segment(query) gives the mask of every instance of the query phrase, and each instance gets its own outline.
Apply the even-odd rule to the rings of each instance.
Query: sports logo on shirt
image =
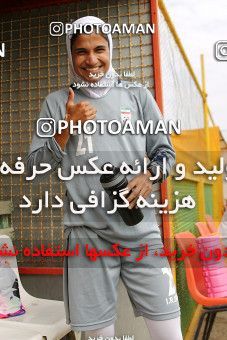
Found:
[[[174,303],[178,301],[178,297],[176,293],[176,288],[173,280],[172,273],[170,268],[165,267],[161,269],[163,270],[162,271],[163,275],[167,275],[168,279],[169,292],[168,293],[168,298],[164,299],[166,300],[166,304],[170,304]]]
[[[126,108],[121,108],[121,121],[123,122],[127,120],[131,120],[131,113],[130,109]]]

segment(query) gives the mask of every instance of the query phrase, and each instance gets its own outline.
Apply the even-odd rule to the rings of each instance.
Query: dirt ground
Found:
[[[226,312],[221,312],[217,313],[217,314],[213,327],[209,340],[226,340],[227,338],[227,312],[225,311]],[[200,334],[199,340],[202,340],[202,336]]]

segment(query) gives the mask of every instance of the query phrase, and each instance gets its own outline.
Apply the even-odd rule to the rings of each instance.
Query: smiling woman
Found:
[[[87,16],[86,19],[81,18],[72,23],[72,29],[66,36],[66,41],[68,53],[71,75],[73,81],[78,84],[81,84],[85,82],[92,83],[99,82],[99,86],[95,89],[89,86],[80,89],[82,92],[92,98],[101,98],[102,96],[107,94],[117,81],[116,73],[112,66],[112,52],[113,46],[111,33],[105,34],[101,32],[97,35],[93,30],[91,34],[87,34],[83,31],[74,34],[74,27],[81,25],[85,25],[89,24],[93,26],[96,25],[102,25],[106,23],[99,18],[91,16]],[[97,73],[104,75],[102,76],[93,76]],[[105,85],[108,81],[108,86]]]
[[[77,214],[78,209],[71,210],[72,205],[78,208],[82,202],[85,208],[90,194],[93,190],[98,198],[103,192],[99,174],[79,174],[65,182],[66,188],[64,226],[67,250],[74,249],[74,241],[80,242],[82,250],[87,243],[98,249],[108,249],[113,242],[131,250],[130,256],[125,258],[113,257],[100,257],[100,262],[93,266],[82,251],[81,257],[64,258],[64,298],[67,322],[74,331],[85,331],[85,338],[99,336],[114,336],[114,324],[116,317],[117,285],[121,276],[132,302],[135,316],[143,316],[150,332],[157,339],[166,339],[182,340],[180,325],[180,311],[174,282],[167,258],[154,258],[151,250],[162,248],[163,244],[154,209],[143,208],[143,220],[132,226],[127,226],[119,213],[109,215],[108,211],[112,210],[112,197],[107,198],[104,206],[98,205],[93,209],[87,209]],[[65,117],[66,122],[72,121],[75,125],[79,120],[84,124],[89,121],[104,121],[121,127],[123,121],[129,133],[135,122],[152,122],[152,127],[156,126],[161,119],[160,111],[151,93],[144,87],[130,87],[130,82],[122,80],[112,67],[112,36],[107,33],[107,39],[102,35],[93,33],[74,36],[73,30],[67,36],[67,48],[71,71],[72,81],[82,84],[86,81],[89,86],[76,89],[63,89],[49,94],[44,103],[40,117],[51,118],[56,122]],[[99,158],[100,166],[108,162],[117,167],[123,162],[130,164],[136,160],[143,161],[145,154],[149,160],[146,174],[141,172],[127,180],[129,210],[135,213],[137,201],[140,196],[150,199],[153,184],[163,181],[169,174],[175,160],[175,153],[168,137],[160,125],[158,134],[149,133],[149,127],[135,136],[130,133],[123,134],[117,131],[117,135],[97,132],[91,135],[77,134],[70,135],[69,129],[57,133],[51,138],[40,138],[34,135],[28,158],[28,172],[43,161],[53,165],[53,170],[62,165],[63,174],[68,174],[72,166],[90,166],[91,155]],[[143,264],[136,264],[134,260],[140,245],[145,243],[150,247],[151,255],[144,258]],[[100,18],[87,16],[77,20],[72,24],[105,24]],[[152,182],[151,176],[160,167],[159,177]],[[114,178],[110,185],[117,185]],[[93,78],[98,72],[98,78]]]
[[[99,80],[102,76],[96,76],[97,73],[101,73],[105,74],[108,70],[110,65],[109,54],[109,50],[108,41],[100,34],[93,33],[91,34],[80,34],[75,37],[72,42],[72,59],[75,72],[85,80],[89,82],[95,82]]]

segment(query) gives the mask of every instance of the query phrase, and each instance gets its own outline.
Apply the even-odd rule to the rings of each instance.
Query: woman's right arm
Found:
[[[66,132],[60,135],[56,133],[53,137],[47,137],[46,133],[42,133],[41,125],[44,123],[46,124],[52,122],[46,119],[51,119],[55,121],[55,125],[61,115],[57,112],[55,117],[52,113],[50,109],[50,105],[48,103],[48,99],[44,100],[39,118],[36,123],[36,127],[33,136],[28,155],[26,158],[26,164],[27,176],[32,176],[33,172],[34,165],[38,171],[42,170],[44,168],[39,164],[44,163],[48,163],[51,167],[51,171],[55,171],[61,163],[62,159],[66,153],[63,150],[65,149],[60,146],[65,146],[68,140],[69,136],[68,130],[64,130]],[[33,181],[40,180],[46,176],[49,172],[37,175]],[[37,128],[37,124],[40,126]]]

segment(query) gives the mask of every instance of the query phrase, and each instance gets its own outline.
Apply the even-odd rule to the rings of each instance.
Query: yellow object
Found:
[[[209,134],[208,127],[208,123],[209,113],[207,103],[207,96],[206,89],[205,74],[204,57],[203,53],[201,56],[201,66],[202,84],[203,101],[204,115],[204,126],[206,138],[206,146],[208,151],[210,150],[209,146],[210,146]]]
[[[202,306],[200,305],[198,305],[195,312],[190,324],[190,325],[186,334],[184,338],[184,340],[192,340],[194,338],[194,334],[197,327],[198,322],[201,314],[202,308]]]
[[[200,169],[196,163],[199,162],[208,170],[212,170],[215,164],[219,170],[221,154],[220,141],[220,133],[219,129],[217,126],[205,129],[187,130],[182,131],[180,135],[172,135],[171,138],[173,145],[176,151],[176,162],[185,164],[186,171],[186,178],[198,182],[198,199],[197,203],[199,208],[199,220],[204,221],[205,209],[204,211],[205,203],[204,190],[203,188],[206,183],[212,185],[213,207],[213,219],[216,221],[221,221],[222,216],[223,196],[223,189],[222,174],[216,176],[217,180],[209,180],[209,175],[205,174],[201,175],[194,175],[192,171]],[[210,145],[209,146],[209,150],[207,150],[206,139],[206,134],[209,134]]]

